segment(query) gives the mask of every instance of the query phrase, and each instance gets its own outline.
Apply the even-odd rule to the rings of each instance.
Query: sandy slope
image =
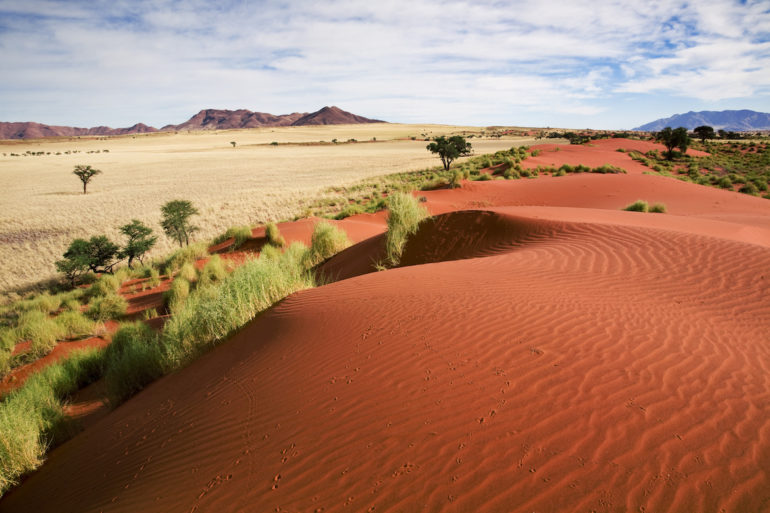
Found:
[[[0,503],[0,511],[502,511],[770,511],[770,321],[768,220],[770,205],[753,198],[650,176],[579,176],[528,181],[478,183],[457,191],[426,192],[430,209],[447,213],[426,224],[407,246],[403,268],[366,274],[293,295],[189,367],[162,380],[50,455],[48,464]],[[671,215],[618,212],[639,194],[644,199],[667,202]],[[379,251],[370,238],[336,259],[369,258]]]

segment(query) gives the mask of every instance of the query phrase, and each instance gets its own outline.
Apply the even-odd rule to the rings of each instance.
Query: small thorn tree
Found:
[[[94,176],[102,173],[102,171],[97,169],[92,168],[90,165],[76,165],[73,172],[83,183],[83,193],[86,194],[87,192],[87,186],[88,184]]]
[[[680,127],[673,129],[670,127],[666,127],[658,133],[656,138],[666,146],[667,150],[667,160],[673,160],[673,152],[674,148],[678,148],[684,155],[686,151],[690,141],[686,127]]]
[[[161,225],[167,236],[178,242],[179,246],[189,245],[189,238],[194,232],[200,229],[196,226],[192,225],[190,221],[191,216],[199,214],[198,210],[194,208],[191,202],[186,200],[173,200],[168,202],[161,207],[162,218]]]
[[[434,137],[432,142],[426,147],[431,153],[437,153],[441,159],[444,169],[448,171],[452,162],[459,157],[471,154],[471,143],[467,142],[463,136],[452,136],[448,138],[444,136]]]
[[[701,139],[701,143],[705,143],[705,139],[713,139],[716,135],[713,127],[704,125],[697,127],[692,131]]]
[[[152,248],[157,241],[157,237],[152,235],[152,230],[137,219],[133,219],[130,223],[120,227],[120,231],[128,238],[128,242],[120,251],[120,257],[128,259],[127,265],[130,268],[134,259],[138,259],[140,263],[143,263],[144,254]]]

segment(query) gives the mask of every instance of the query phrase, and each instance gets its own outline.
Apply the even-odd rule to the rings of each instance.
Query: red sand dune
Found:
[[[662,144],[648,141],[632,140],[621,138],[615,138],[592,141],[585,145],[570,145],[542,144],[531,147],[542,152],[537,156],[528,158],[521,163],[522,167],[530,169],[540,166],[552,166],[557,168],[565,164],[574,165],[581,164],[591,167],[597,167],[607,164],[623,168],[630,174],[641,174],[645,172],[651,172],[649,168],[631,159],[627,153],[617,151],[618,149],[635,150],[644,153],[653,150],[657,150],[663,153],[667,150]],[[687,154],[695,156],[707,156],[708,153],[688,148]]]
[[[470,511],[767,511],[770,506],[770,310],[770,202],[653,176],[590,176],[467,184],[461,190],[424,192],[432,211],[444,213],[423,226],[407,246],[401,268],[359,276],[292,295],[245,327],[236,336],[184,369],[161,380],[52,453],[46,465],[0,502],[0,511],[279,511],[463,512]],[[629,213],[617,209],[638,198],[668,203],[670,215]],[[375,257],[382,250],[370,238],[327,263]]]

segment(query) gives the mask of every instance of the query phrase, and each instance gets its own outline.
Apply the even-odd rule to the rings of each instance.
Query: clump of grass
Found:
[[[179,277],[174,279],[169,290],[164,293],[164,302],[172,312],[176,312],[182,306],[189,296],[190,292],[190,282],[183,277]]]
[[[267,242],[270,245],[283,248],[286,244],[286,242],[281,234],[276,224],[272,222],[268,222],[265,227],[265,234]]]
[[[80,311],[81,307],[81,302],[76,299],[66,299],[63,304],[63,308],[67,311]]]
[[[235,226],[228,228],[226,232],[214,239],[213,243],[214,245],[219,244],[233,237],[234,241],[230,248],[231,251],[236,249],[243,245],[246,241],[252,237],[252,230],[250,226],[246,225],[239,226]]]
[[[19,477],[33,470],[39,466],[48,447],[70,434],[66,429],[66,419],[62,410],[62,402],[67,396],[83,386],[98,379],[101,374],[101,354],[99,349],[86,349],[72,352],[65,361],[52,364],[41,371],[30,376],[20,388],[12,392],[0,405],[0,494],[18,482]]]
[[[64,337],[69,339],[80,338],[92,334],[95,330],[95,322],[83,315],[79,310],[71,310],[63,312],[57,316],[54,320],[62,329],[64,333]]]
[[[649,204],[645,201],[641,200],[637,200],[637,201],[625,207],[623,210],[627,211],[644,212],[649,212]]]
[[[92,297],[98,297],[116,294],[120,288],[120,281],[116,276],[108,274],[104,274],[97,280],[93,284],[89,290],[89,295]]]
[[[164,266],[165,274],[171,274],[188,262],[193,262],[197,260],[208,256],[208,248],[206,242],[198,242],[180,249],[176,251],[166,259]]]
[[[146,284],[151,288],[157,287],[161,282],[159,271],[154,268],[150,268],[149,275]]]
[[[415,233],[421,221],[429,215],[427,211],[412,195],[405,193],[395,193],[388,198],[389,213],[387,220],[388,231],[386,241],[386,256],[388,263],[392,266],[398,265],[405,245],[409,235]]]
[[[0,348],[0,377],[4,376],[11,371],[12,351],[2,348]]]
[[[328,258],[349,246],[350,242],[345,232],[328,222],[322,221],[315,226],[311,239],[311,245],[304,256],[305,267],[309,269],[319,264]]]
[[[51,351],[55,346],[57,341],[63,339],[65,335],[65,330],[58,324],[44,313],[36,310],[21,313],[18,320],[18,325],[16,329],[18,341],[30,341],[30,350],[29,354],[34,358],[43,356]]]
[[[650,208],[649,212],[652,213],[666,213],[667,209],[664,203],[654,203]]]
[[[114,293],[92,299],[87,313],[92,318],[101,322],[112,319],[116,319],[125,315],[128,305],[126,299],[119,295]]]
[[[212,255],[201,271],[199,279],[199,286],[205,286],[212,283],[220,281],[228,274],[223,261],[219,255]]]
[[[20,312],[33,311],[39,311],[45,313],[53,313],[59,309],[62,301],[62,297],[58,295],[52,295],[48,292],[45,292],[35,297],[20,301],[15,305],[15,309]]]
[[[461,181],[464,177],[464,172],[459,169],[455,169],[452,173],[449,180],[449,185],[452,189],[461,187]]]
[[[106,348],[104,356],[104,375],[110,402],[113,406],[117,406],[163,374],[163,358],[158,336],[147,324],[138,321],[131,323],[123,324],[113,336],[111,344]]]
[[[180,278],[192,283],[196,282],[198,278],[198,272],[196,268],[192,262],[185,262],[180,269],[177,275],[177,278]]]
[[[201,288],[192,293],[185,304],[166,324],[161,339],[168,369],[178,368],[208,347],[213,345],[250,320],[257,314],[292,292],[314,286],[314,277],[306,270],[305,263],[306,248],[300,243],[293,243],[278,258],[265,258],[264,256],[248,261],[224,279],[219,286]]]

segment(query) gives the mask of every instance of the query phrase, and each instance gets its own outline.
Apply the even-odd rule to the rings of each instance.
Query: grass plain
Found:
[[[103,138],[68,138],[22,141],[0,141],[0,176],[4,185],[0,194],[0,294],[21,289],[56,276],[54,265],[73,238],[104,234],[119,244],[123,243],[118,227],[136,218],[150,225],[160,237],[153,255],[166,253],[175,246],[162,233],[159,225],[161,204],[179,198],[191,200],[201,213],[193,221],[201,228],[195,239],[209,239],[236,224],[256,224],[290,218],[303,213],[310,201],[323,195],[327,187],[349,185],[363,178],[436,166],[439,159],[425,150],[425,138],[445,134],[464,133],[475,136],[471,141],[477,155],[535,142],[532,138],[505,136],[498,138],[480,128],[437,125],[380,124],[272,128],[207,132],[169,133]],[[77,164],[90,165],[104,172],[89,183],[88,194],[82,195],[82,184],[71,172]]]

